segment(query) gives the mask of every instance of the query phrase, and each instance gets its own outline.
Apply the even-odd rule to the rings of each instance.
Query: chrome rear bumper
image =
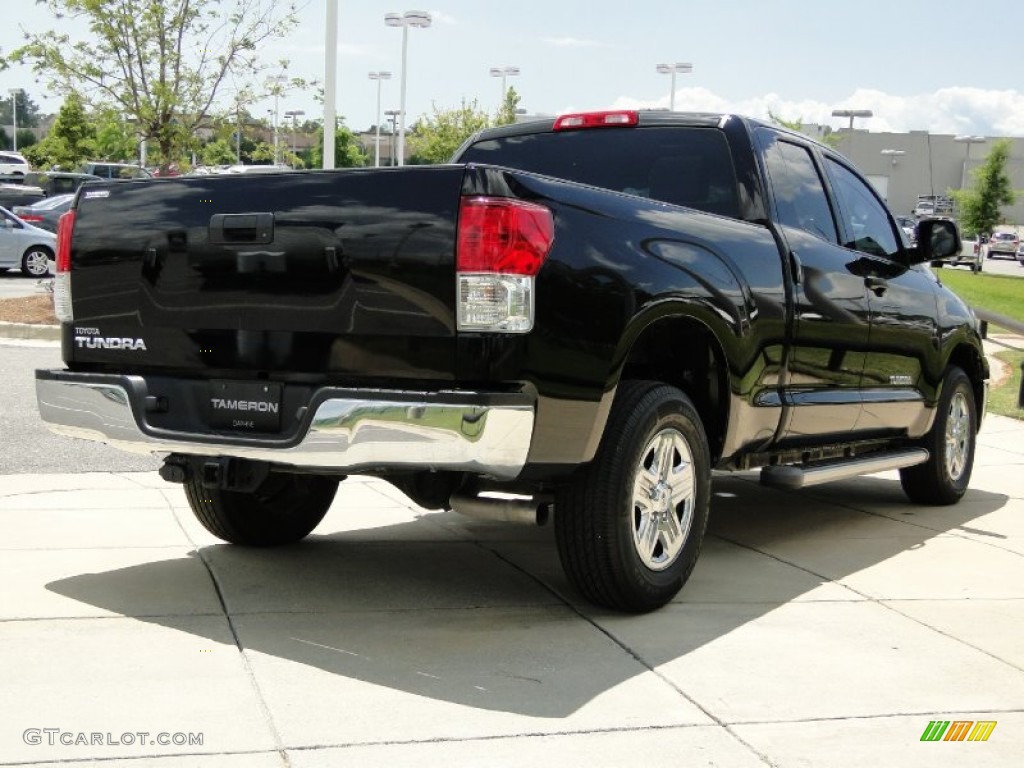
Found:
[[[139,377],[37,371],[36,391],[40,414],[51,430],[59,434],[103,442],[120,449],[138,453],[178,453],[208,456],[229,456],[311,468],[328,468],[350,473],[380,469],[424,469],[466,471],[510,480],[519,474],[526,462],[534,426],[534,402],[527,394],[496,394],[455,391],[431,392],[331,389],[321,390],[313,400],[312,416],[306,415],[289,437],[237,435],[209,430],[183,432],[156,428],[147,422],[140,392],[145,391],[145,381]]]

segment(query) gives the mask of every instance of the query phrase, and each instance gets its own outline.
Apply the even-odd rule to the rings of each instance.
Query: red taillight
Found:
[[[43,221],[43,218],[40,216],[32,214],[20,214],[18,217],[24,222],[30,223],[34,223]]]
[[[569,114],[563,115],[557,118],[553,127],[554,131],[572,130],[589,128],[634,126],[638,124],[639,116],[637,111],[631,110],[620,110]]]
[[[514,199],[481,197],[465,197],[461,200],[458,227],[457,268],[459,272],[475,272],[535,276],[540,269],[553,242],[554,234],[553,218],[550,209],[537,204]]]
[[[57,238],[56,269],[57,273],[68,272],[71,270],[71,237],[75,219],[75,210],[71,209],[61,215],[58,221]]]

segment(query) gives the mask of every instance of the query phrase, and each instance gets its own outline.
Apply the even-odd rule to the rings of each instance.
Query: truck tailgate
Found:
[[[155,181],[117,182],[85,188],[79,198],[73,234],[71,281],[74,321],[64,326],[64,354],[69,368],[158,370],[250,376],[279,371],[297,374],[452,378],[455,365],[455,227],[464,168],[452,166],[422,168],[198,177]]]

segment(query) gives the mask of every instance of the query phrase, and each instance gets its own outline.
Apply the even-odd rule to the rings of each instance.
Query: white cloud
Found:
[[[552,38],[542,38],[543,42],[556,47],[575,48],[590,48],[603,46],[603,44],[597,41],[582,39],[571,37],[564,37]]]
[[[431,10],[430,13],[433,21],[437,23],[449,25],[455,25],[458,23],[455,17],[438,10]]]
[[[832,110],[842,108],[871,109],[875,115],[871,118],[860,118],[855,125],[876,132],[904,132],[912,130],[926,130],[936,134],[969,134],[989,136],[1024,136],[1024,93],[1012,90],[988,90],[964,87],[943,88],[929,94],[898,96],[871,89],[858,89],[849,96],[834,103],[827,103],[811,99],[790,100],[773,93],[741,100],[731,100],[700,86],[677,89],[675,103],[677,110],[728,112],[767,119],[769,111],[786,120],[799,120],[806,124],[817,123],[838,128],[847,125],[847,119],[831,117]],[[611,108],[668,108],[670,98],[666,95],[653,101],[621,96]]]

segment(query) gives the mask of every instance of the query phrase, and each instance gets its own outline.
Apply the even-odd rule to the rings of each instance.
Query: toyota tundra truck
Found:
[[[446,165],[95,183],[84,186],[60,224],[54,304],[62,326],[63,369],[36,371],[40,416],[58,433],[165,456],[162,478],[181,484],[197,520],[223,541],[258,547],[296,543],[318,526],[346,475],[365,474],[388,480],[422,507],[533,524],[551,519],[564,572],[583,597],[630,613],[656,609],[677,595],[697,561],[708,520],[712,470],[757,470],[765,484],[791,489],[896,468],[907,497],[921,504],[953,504],[967,491],[985,401],[988,370],[973,312],[938,280],[928,264],[960,251],[959,234],[951,221],[923,219],[913,248],[904,243],[893,216],[864,177],[842,155],[798,133],[734,115],[617,111],[579,114],[486,130],[470,138]]]

